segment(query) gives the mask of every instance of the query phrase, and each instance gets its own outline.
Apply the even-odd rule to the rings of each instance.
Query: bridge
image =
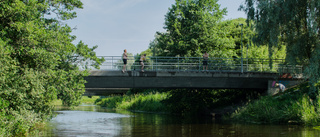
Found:
[[[110,56],[108,57],[104,57],[106,61],[102,65],[100,70],[91,70],[89,76],[85,78],[88,83],[85,84],[86,92],[84,95],[106,95],[111,94],[124,93],[131,88],[196,88],[219,89],[254,89],[265,90],[272,94],[277,88],[272,86],[274,82],[279,82],[284,84],[288,87],[299,83],[302,79],[302,66],[296,65],[285,65],[284,60],[254,59],[241,59],[235,58],[231,59],[221,58],[210,58],[208,62],[208,71],[203,71],[202,58],[198,57],[149,57],[145,63],[145,72],[141,72],[139,62],[137,61],[137,57],[129,57],[127,67],[127,72],[123,73],[121,71],[123,64],[121,57],[117,56]],[[274,62],[272,66],[268,65],[270,61]]]

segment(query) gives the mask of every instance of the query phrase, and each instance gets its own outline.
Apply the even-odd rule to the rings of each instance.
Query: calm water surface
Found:
[[[167,115],[157,114],[134,113],[126,111],[116,111],[102,108],[98,106],[85,105],[78,107],[74,110],[64,110],[61,108],[56,111],[59,114],[51,120],[50,125],[42,134],[41,136],[68,137],[320,137],[320,131],[312,128],[308,128],[294,125],[251,125],[245,124],[223,123],[213,119],[210,117],[182,117]]]

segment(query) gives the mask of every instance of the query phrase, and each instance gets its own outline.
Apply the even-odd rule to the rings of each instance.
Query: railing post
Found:
[[[179,64],[179,58],[181,57],[178,57],[178,72],[180,67]]]
[[[153,58],[152,56],[150,60],[152,60],[152,72],[154,69],[154,61],[151,59]]]
[[[198,57],[198,62],[199,60],[198,67],[198,71],[201,71],[201,66],[200,63],[201,65],[201,61],[200,58],[202,57]]]
[[[111,60],[112,58],[111,64],[112,62],[112,66],[111,68],[113,71],[114,67],[113,60],[113,55],[112,57]]]
[[[242,41],[243,29],[242,31],[243,27],[243,24],[240,24],[241,28],[241,73],[243,73],[243,48]]]
[[[157,56],[156,59],[156,67],[155,71],[157,71],[158,64],[157,60]]]
[[[243,73],[243,58],[241,58],[241,73]]]

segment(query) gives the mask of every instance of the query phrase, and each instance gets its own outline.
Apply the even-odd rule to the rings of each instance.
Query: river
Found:
[[[62,107],[56,110],[57,116],[50,121],[48,127],[38,136],[49,137],[320,137],[320,130],[313,129],[312,127],[306,127],[295,125],[267,125],[245,124],[229,123],[221,122],[210,117],[201,116],[197,117],[185,116],[185,117],[162,114],[142,113],[135,113],[127,111],[119,111],[107,109],[92,105],[82,105],[72,110],[63,109]]]

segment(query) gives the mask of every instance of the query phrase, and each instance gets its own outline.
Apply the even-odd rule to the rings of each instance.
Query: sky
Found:
[[[134,55],[148,49],[150,43],[155,37],[156,32],[165,32],[164,28],[165,16],[169,9],[175,2],[175,0],[82,0],[84,9],[77,9],[77,18],[66,22],[71,28],[75,28],[71,34],[76,36],[77,38],[74,42],[76,45],[80,40],[91,47],[97,45],[98,47],[95,51],[98,56],[121,56],[125,48],[128,52]],[[245,18],[246,16],[243,11],[238,11],[239,6],[244,3],[245,0],[219,0],[220,8],[227,8],[228,13],[223,19],[235,19],[240,17]]]

